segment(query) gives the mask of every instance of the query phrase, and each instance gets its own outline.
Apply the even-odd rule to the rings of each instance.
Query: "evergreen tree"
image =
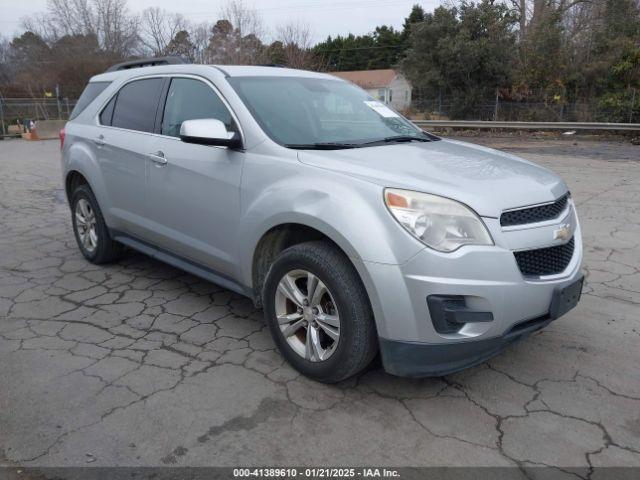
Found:
[[[182,30],[175,34],[168,44],[165,50],[165,55],[173,55],[182,57],[186,59],[190,62],[194,62],[196,46],[191,41],[189,32]]]
[[[418,97],[434,98],[443,95],[451,98],[452,104],[449,114],[455,118],[463,118],[478,111],[486,99],[494,96],[497,88],[508,86],[512,75],[513,53],[516,49],[514,26],[516,19],[503,4],[495,4],[489,0],[484,0],[478,4],[464,2],[459,8],[438,7],[432,14],[427,14],[424,21],[414,26],[410,38],[410,47],[402,63],[403,69],[417,91]]]

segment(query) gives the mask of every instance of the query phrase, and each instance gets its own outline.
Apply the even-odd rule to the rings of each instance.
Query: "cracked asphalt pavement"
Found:
[[[132,251],[116,264],[95,267],[82,259],[72,235],[69,212],[61,185],[58,142],[0,141],[0,464],[28,466],[245,466],[258,465],[517,466],[552,465],[564,472],[581,466],[588,475],[598,466],[640,466],[640,148],[615,140],[512,138],[479,138],[471,140],[508,150],[552,168],[566,178],[575,198],[584,232],[586,285],[582,303],[565,317],[483,365],[444,378],[406,379],[389,376],[376,365],[360,376],[331,387],[309,381],[288,367],[274,348],[261,314],[248,299]]]

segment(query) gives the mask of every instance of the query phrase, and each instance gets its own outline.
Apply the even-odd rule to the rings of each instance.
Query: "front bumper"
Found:
[[[389,374],[408,377],[418,377],[441,376],[446,375],[480,364],[501,352],[505,348],[510,345],[526,338],[532,333],[545,327],[553,320],[546,316],[523,324],[523,328],[517,328],[500,337],[496,337],[489,339],[448,344],[433,345],[380,339],[380,351],[385,369]]]
[[[433,345],[380,339],[380,350],[386,372],[399,376],[414,377],[443,376],[477,365],[500,353],[503,349],[512,344],[525,339],[533,333],[544,328],[559,317],[547,315],[517,324],[502,336],[488,339],[447,344]]]
[[[553,319],[550,312],[554,292],[576,282],[581,276],[582,244],[580,227],[573,207],[569,216],[558,221],[563,222],[571,221],[574,229],[575,249],[570,263],[562,273],[545,278],[533,278],[522,276],[513,253],[520,248],[534,248],[545,244],[523,242],[537,242],[545,238],[551,239],[556,225],[549,225],[533,230],[504,232],[496,222],[484,219],[495,241],[495,246],[479,247],[466,247],[447,255],[426,248],[404,265],[367,263],[367,288],[370,293],[378,330],[383,365],[389,373],[405,376],[429,376],[442,375],[478,364],[493,356],[509,345],[548,325]],[[471,311],[490,313],[491,320],[466,323],[459,331],[449,332],[437,331],[430,313],[427,299],[431,296],[457,296],[463,298]]]

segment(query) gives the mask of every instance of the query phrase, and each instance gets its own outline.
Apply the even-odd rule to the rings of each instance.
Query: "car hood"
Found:
[[[440,140],[426,143],[415,142],[353,149],[322,151],[299,151],[299,158],[302,163],[339,172],[387,187],[401,188],[435,194],[455,199],[468,205],[481,216],[498,218],[502,210],[553,201],[567,191],[566,184],[558,175],[533,163],[509,154],[484,147],[452,140]]]

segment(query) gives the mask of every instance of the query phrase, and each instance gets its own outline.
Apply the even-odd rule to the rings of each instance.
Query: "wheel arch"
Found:
[[[257,305],[261,305],[261,297],[262,287],[267,273],[271,265],[279,253],[291,246],[306,242],[319,240],[326,241],[332,244],[347,256],[349,255],[328,235],[318,229],[302,223],[292,222],[286,222],[274,226],[270,228],[260,237],[253,250],[251,258],[251,282],[254,299]]]
[[[251,252],[250,274],[251,290],[256,306],[262,307],[262,290],[267,272],[277,255],[285,249],[294,245],[311,241],[323,240],[330,243],[348,258],[364,286],[373,312],[376,325],[379,323],[376,313],[380,311],[378,306],[377,297],[373,295],[374,289],[373,284],[365,265],[353,246],[341,235],[321,223],[315,218],[311,222],[301,218],[297,219],[275,224],[266,229],[256,242]]]
[[[111,226],[110,206],[101,169],[94,152],[83,140],[79,139],[73,143],[65,153],[63,164],[63,177],[65,192],[70,206],[73,189],[80,184],[85,184],[90,188],[96,199],[99,205],[107,225]]]
[[[65,191],[66,195],[69,205],[71,205],[71,197],[76,188],[81,185],[84,184],[91,188],[91,186],[87,178],[79,171],[74,169],[67,172],[65,179]]]

